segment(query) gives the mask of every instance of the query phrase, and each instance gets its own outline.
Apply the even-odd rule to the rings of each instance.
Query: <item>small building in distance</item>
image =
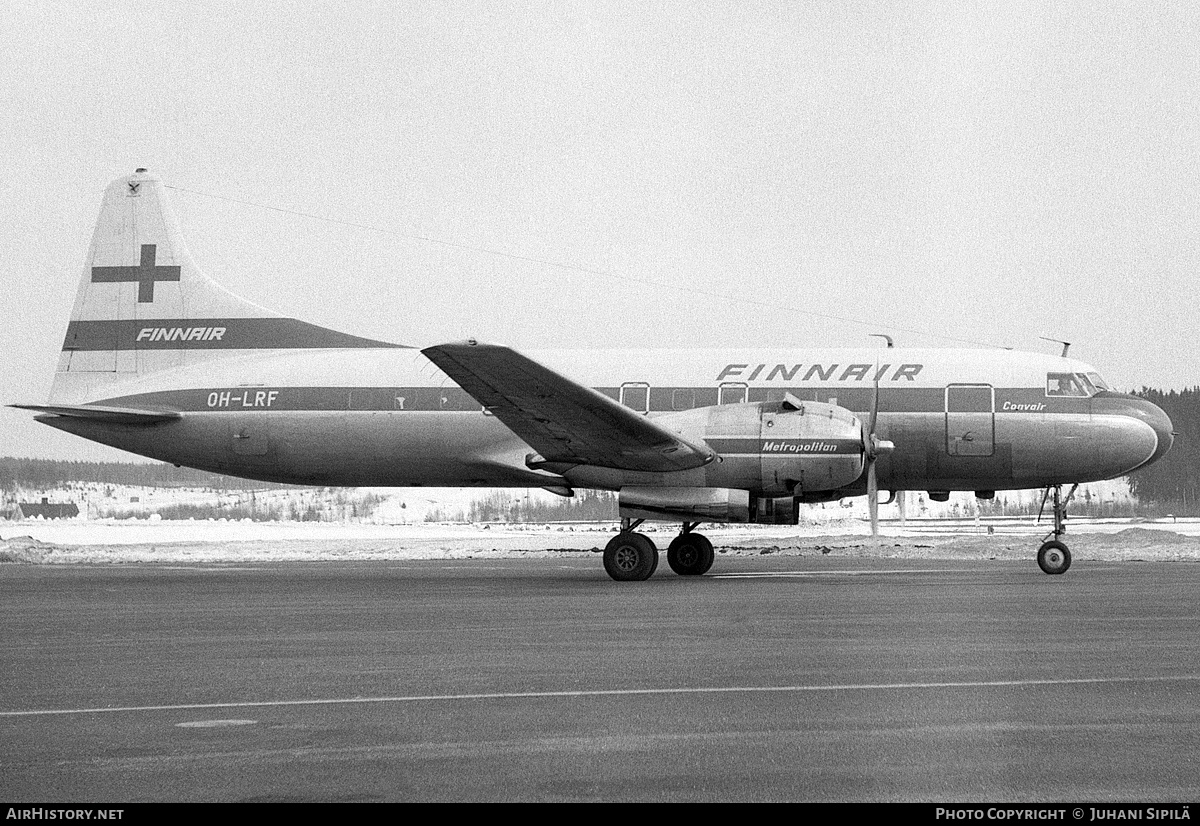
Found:
[[[79,515],[79,509],[75,503],[48,503],[48,497],[42,497],[41,503],[19,503],[21,518],[35,518],[39,516],[45,519],[73,518]]]

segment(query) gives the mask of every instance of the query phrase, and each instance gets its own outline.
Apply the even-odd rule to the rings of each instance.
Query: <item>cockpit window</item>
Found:
[[[1103,378],[1097,372],[1091,372],[1086,374],[1098,391],[1109,391],[1111,388]]]
[[[1096,394],[1098,385],[1087,375],[1066,373],[1049,373],[1047,377],[1047,384],[1046,395],[1053,397],[1070,397],[1085,398]],[[1101,379],[1098,375],[1093,374],[1095,379]],[[1102,379],[1099,384],[1103,384]]]

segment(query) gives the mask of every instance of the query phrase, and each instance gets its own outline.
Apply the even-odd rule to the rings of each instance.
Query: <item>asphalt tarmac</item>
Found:
[[[647,583],[609,581],[596,554],[544,559],[244,565],[0,565],[0,801],[46,803],[169,801],[672,801],[1175,802],[1200,800],[1200,563],[1078,563],[1063,577],[1043,574],[1028,562],[721,556],[705,578],[677,578],[664,564]]]

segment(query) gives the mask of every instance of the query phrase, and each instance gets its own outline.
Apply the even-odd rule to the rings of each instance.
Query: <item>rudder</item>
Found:
[[[143,168],[108,185],[79,286],[49,402],[75,405],[96,397],[101,389],[151,373],[251,351],[345,347],[397,347],[393,344],[354,337],[283,316],[231,293],[205,276],[191,259],[160,179]]]

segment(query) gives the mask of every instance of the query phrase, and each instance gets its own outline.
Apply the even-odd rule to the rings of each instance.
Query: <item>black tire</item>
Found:
[[[657,568],[658,560],[658,552],[652,541],[643,535],[629,532],[622,532],[612,539],[606,547],[603,556],[605,569],[611,578],[618,581],[641,581],[649,578]]]
[[[1037,558],[1038,564],[1044,573],[1051,575],[1059,575],[1065,573],[1070,566],[1072,558],[1069,549],[1062,542],[1052,540],[1044,543],[1038,550]]]
[[[707,572],[714,562],[714,551],[711,542],[703,535],[689,532],[679,535],[670,543],[667,556],[668,564],[674,572],[682,576],[699,576]]]

